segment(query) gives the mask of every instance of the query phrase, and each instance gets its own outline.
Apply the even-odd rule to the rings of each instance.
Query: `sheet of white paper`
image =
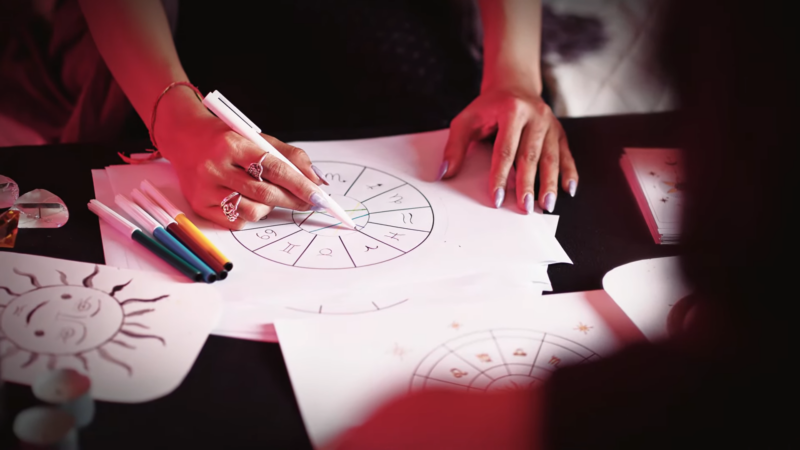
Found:
[[[620,342],[611,328],[591,306],[591,296],[606,295],[601,291],[546,296],[531,302],[515,300],[513,290],[503,290],[501,298],[483,297],[487,301],[458,306],[426,306],[388,311],[384,314],[367,317],[352,316],[319,320],[291,321],[279,320],[276,324],[282,350],[305,424],[313,444],[318,447],[325,445],[348,428],[359,425],[380,405],[395,396],[424,389],[452,389],[463,392],[535,387],[557,368],[596,360],[609,355],[619,348]]]
[[[228,279],[213,286],[224,291],[226,301],[240,303],[252,309],[251,304],[264,305],[266,314],[258,315],[262,328],[276,317],[292,316],[291,309],[324,302],[326,298],[343,297],[359,290],[381,288],[390,293],[410,283],[444,281],[443,290],[454,294],[450,280],[496,272],[518,277],[520,285],[535,281],[549,289],[549,281],[541,268],[543,264],[569,260],[552,233],[558,218],[546,218],[542,214],[522,215],[512,206],[497,211],[482,204],[485,169],[491,155],[486,150],[476,149],[456,181],[441,183],[426,181],[419,172],[441,154],[447,131],[360,141],[309,143],[303,144],[318,166],[328,175],[333,195],[342,195],[340,203],[357,198],[351,209],[369,209],[369,220],[359,232],[326,228],[329,219],[323,216],[318,228],[305,230],[312,222],[308,214],[278,210],[264,221],[249,225],[246,230],[231,232],[199,218],[192,213],[181,193],[171,165],[110,166],[107,170],[114,192],[126,195],[144,179],[149,179],[195,222],[236,265]],[[147,252],[135,246],[128,246],[126,260],[137,259]],[[266,277],[283,282],[269,284],[268,292],[254,287],[263,285]],[[350,313],[360,313],[363,308],[355,305]],[[397,296],[388,303],[398,302],[405,299]],[[305,289],[313,279],[314,289]],[[339,162],[325,162],[329,157]]]
[[[0,354],[2,358],[2,378],[8,381],[29,385],[42,373],[55,368],[72,368],[89,376],[92,383],[92,395],[99,400],[131,403],[148,401],[166,395],[178,387],[190,369],[221,313],[222,303],[217,292],[205,285],[185,282],[165,275],[14,253],[0,253]]]
[[[649,340],[656,341],[667,337],[667,317],[673,305],[693,291],[684,277],[679,262],[679,257],[667,257],[637,261],[615,268],[606,274],[603,279],[604,289]]]

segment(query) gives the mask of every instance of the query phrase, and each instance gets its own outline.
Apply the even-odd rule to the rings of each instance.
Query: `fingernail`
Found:
[[[328,209],[329,206],[328,199],[325,198],[319,193],[316,192],[311,195],[310,199],[310,203],[316,207],[324,209]]]
[[[325,185],[329,185],[329,184],[325,179],[324,173],[317,167],[315,165],[311,165],[312,170],[320,179]]]
[[[527,193],[524,197],[524,207],[527,214],[531,214],[533,212],[534,206],[534,202],[533,197],[531,193]]]
[[[325,208],[320,207],[316,206],[312,206],[309,210],[315,212],[322,212],[326,210]]]
[[[554,193],[551,192],[546,194],[544,201],[545,208],[548,212],[552,213],[554,209],[556,200],[556,197]]]
[[[576,193],[577,185],[576,181],[574,180],[570,180],[568,184],[568,190],[571,197],[574,197]]]
[[[443,161],[440,167],[438,175],[436,181],[440,181],[447,172],[449,166],[449,162],[446,160],[444,161]]]
[[[496,208],[500,208],[503,202],[505,195],[505,189],[501,187],[502,188],[498,188],[495,192],[495,206]]]

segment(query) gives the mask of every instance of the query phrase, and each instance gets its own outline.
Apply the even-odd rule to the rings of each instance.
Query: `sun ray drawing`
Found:
[[[92,355],[118,368],[129,376],[133,375],[133,368],[126,362],[124,353],[136,349],[139,340],[155,341],[167,346],[164,337],[148,333],[147,316],[156,310],[151,306],[169,297],[164,295],[149,299],[132,298],[120,299],[131,280],[105,290],[95,284],[95,278],[100,272],[99,266],[95,266],[94,270],[79,282],[72,284],[65,273],[59,271],[60,284],[44,285],[35,274],[23,272],[15,268],[14,273],[29,280],[31,288],[25,292],[0,285],[0,358],[5,363],[18,363],[22,369],[43,363],[50,371],[70,360],[89,372],[91,368],[87,356]],[[5,359],[15,357],[13,362]]]

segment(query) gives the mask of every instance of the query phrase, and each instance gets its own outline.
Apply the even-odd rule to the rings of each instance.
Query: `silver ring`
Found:
[[[259,181],[264,181],[261,177],[263,172],[263,168],[262,164],[268,153],[265,153],[257,163],[251,163],[248,168],[247,171],[248,174]]]
[[[239,216],[237,209],[242,197],[238,192],[233,192],[223,199],[220,205],[225,215],[230,222],[234,222]],[[234,197],[238,197],[235,202],[232,201]]]

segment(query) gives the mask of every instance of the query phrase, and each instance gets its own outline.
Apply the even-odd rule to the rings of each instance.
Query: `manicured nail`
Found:
[[[570,180],[568,184],[568,190],[571,197],[574,197],[576,193],[577,185],[576,181],[574,180]]]
[[[320,193],[314,192],[310,198],[310,202],[313,206],[327,210],[329,206],[328,199],[324,198]]]
[[[440,167],[438,175],[436,181],[440,181],[447,172],[449,166],[449,162],[446,160],[444,161],[443,161]]]
[[[325,179],[324,173],[317,167],[314,165],[311,166],[313,172],[316,174],[325,185],[329,185],[329,184]]]
[[[526,193],[523,200],[524,202],[524,207],[527,214],[531,214],[533,212],[534,206],[534,201],[533,197],[531,193]]]
[[[496,208],[500,208],[503,202],[505,194],[505,189],[501,187],[502,188],[498,188],[495,192],[495,206]]]
[[[326,211],[326,209],[321,207],[316,206],[312,206],[309,210],[315,212],[321,212]]]
[[[556,197],[554,193],[551,192],[546,194],[544,201],[545,208],[548,212],[552,213],[554,209],[556,200]]]

